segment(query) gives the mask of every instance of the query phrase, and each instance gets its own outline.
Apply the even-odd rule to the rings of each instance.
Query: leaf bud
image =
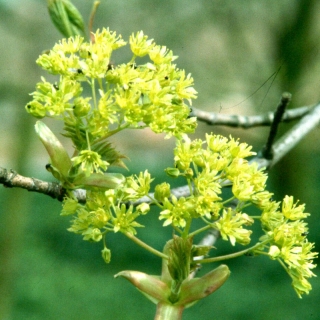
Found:
[[[66,37],[70,37],[78,35],[83,36],[85,32],[84,31],[84,26],[83,19],[80,13],[76,7],[68,0],[47,0],[48,6],[49,14],[53,23],[60,32]]]

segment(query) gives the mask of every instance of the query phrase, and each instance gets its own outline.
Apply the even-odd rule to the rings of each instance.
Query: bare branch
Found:
[[[265,114],[261,115],[248,116],[236,115],[230,115],[212,112],[205,111],[193,108],[190,116],[197,117],[197,120],[204,122],[210,125],[221,125],[233,127],[239,127],[246,129],[258,126],[270,126],[273,121],[274,117],[274,112],[269,112]],[[306,115],[315,107],[313,106],[305,106],[299,108],[288,110],[283,114],[282,122],[288,122],[299,119]]]
[[[277,108],[275,112],[273,121],[271,125],[269,135],[266,144],[262,150],[262,154],[264,158],[271,159],[273,158],[273,151],[272,146],[278,130],[278,127],[283,117],[284,112],[288,105],[291,100],[291,94],[286,92],[282,94],[282,95],[280,103]]]
[[[59,183],[55,182],[49,182],[30,177],[27,177],[20,175],[12,169],[8,170],[4,168],[0,167],[0,184],[2,184],[6,187],[11,188],[16,187],[25,189],[31,192],[35,192],[44,194],[49,196],[60,201],[62,201],[66,193],[66,190]],[[85,202],[86,197],[85,190],[79,189],[73,191],[79,202]]]
[[[0,167],[0,183],[9,188],[16,187],[22,188],[32,192],[36,192],[45,194],[53,198],[60,199],[62,196],[62,189],[58,183],[53,183],[44,181],[30,177],[25,177],[18,174],[12,169],[8,170]]]
[[[291,130],[287,132],[274,144],[273,149],[274,156],[266,166],[269,169],[282,159],[288,152],[292,149],[311,131],[319,124],[320,120],[320,103],[313,107],[311,111],[300,120]]]

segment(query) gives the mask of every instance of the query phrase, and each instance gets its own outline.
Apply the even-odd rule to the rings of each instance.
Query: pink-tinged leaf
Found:
[[[41,121],[37,121],[35,126],[35,130],[40,139],[45,147],[49,155],[52,166],[60,173],[63,178],[67,177],[72,164],[69,156],[67,152],[60,142],[50,129]]]
[[[94,173],[89,176],[81,175],[76,176],[72,182],[73,185],[78,187],[82,187],[83,188],[88,189],[96,187],[101,188],[114,189],[118,187],[120,185],[125,182],[125,178],[122,174],[116,173],[104,173],[106,174],[98,173]]]
[[[186,281],[182,284],[181,289],[179,300],[177,304],[186,306],[186,307],[190,306],[195,302],[207,296],[216,291],[219,287],[223,285],[228,278],[230,274],[229,268],[225,265],[222,265],[200,278],[196,278]]]
[[[115,277],[121,276],[128,280],[148,298],[154,303],[163,302],[167,302],[167,298],[169,297],[170,293],[170,289],[167,284],[160,280],[159,277],[153,276],[137,271],[131,271],[123,271],[115,275]]]

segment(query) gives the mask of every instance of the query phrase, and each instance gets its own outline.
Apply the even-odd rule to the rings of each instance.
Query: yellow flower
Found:
[[[134,54],[135,56],[142,57],[149,53],[152,48],[154,47],[153,40],[154,39],[146,40],[149,38],[145,35],[144,35],[143,31],[142,31],[137,32],[135,36],[134,32],[130,37],[129,41],[131,50]]]
[[[170,63],[178,58],[177,56],[173,56],[173,55],[172,51],[167,49],[166,46],[162,46],[156,45],[150,50],[149,55],[150,59],[157,65],[166,64],[170,64]]]
[[[74,157],[70,160],[73,162],[74,167],[78,167],[79,166],[83,172],[84,172],[88,175],[95,172],[99,173],[100,172],[106,171],[109,164],[108,162],[101,159],[101,155],[100,155],[96,152],[89,150],[82,150],[79,155],[79,156]]]
[[[190,216],[190,211],[192,212],[194,211],[194,207],[192,203],[189,199],[182,197],[178,199],[173,195],[171,201],[166,198],[163,205],[164,210],[160,212],[159,220],[166,219],[162,226],[167,226],[171,224],[176,227],[183,228],[186,226],[186,220],[190,220],[191,214]]]
[[[215,228],[220,231],[223,240],[230,240],[230,243],[234,246],[236,242],[241,243],[239,244],[245,245],[249,244],[251,240],[250,237],[252,231],[243,228],[243,225],[250,225],[253,223],[253,219],[246,214],[235,212],[230,208],[227,208],[227,210],[223,210],[223,214],[218,221],[213,224]]]
[[[133,207],[132,205],[127,209],[125,204],[123,204],[119,207],[115,207],[114,209],[116,216],[113,220],[112,222],[114,226],[114,232],[116,232],[120,231],[124,233],[129,232],[129,233],[134,235],[137,233],[135,229],[137,227],[142,227],[144,226],[140,224],[135,221],[135,219],[139,216],[141,212],[140,213],[136,211],[136,212],[133,211]]]
[[[153,180],[151,177],[150,173],[146,170],[144,172],[140,172],[139,176],[135,175],[133,176],[127,177],[126,182],[122,190],[123,196],[123,200],[136,200],[148,194],[148,193],[150,189],[150,185]]]
[[[310,215],[311,214],[303,212],[305,208],[305,206],[304,204],[297,206],[298,202],[295,204],[293,204],[293,197],[291,196],[285,196],[284,200],[283,198],[282,208],[282,212],[287,219],[294,220],[298,220],[303,219]]]

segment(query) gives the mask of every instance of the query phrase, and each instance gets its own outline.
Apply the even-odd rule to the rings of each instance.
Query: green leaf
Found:
[[[66,37],[70,37],[78,35],[83,36],[85,35],[83,19],[80,13],[74,5],[68,0],[47,0],[49,13],[52,21],[58,30]]]
[[[35,126],[35,130],[40,139],[45,147],[49,155],[52,167],[54,167],[54,170],[59,172],[62,177],[65,181],[68,176],[69,171],[72,165],[71,160],[67,152],[60,142],[50,129],[41,121],[37,121]]]
[[[132,271],[126,270],[128,271],[123,271],[119,273],[114,276],[115,278],[121,276],[129,281],[149,299],[153,302],[158,303],[159,301],[166,302],[168,297],[170,293],[170,289],[167,284],[160,280],[159,277],[153,276],[137,271]]]
[[[81,174],[73,178],[70,182],[77,187],[79,187],[87,189],[91,189],[96,187],[99,188],[114,189],[116,188],[125,181],[125,177],[121,174],[115,173],[104,173],[106,174],[98,173],[94,173],[89,176],[85,176],[85,174]]]
[[[219,267],[211,271],[202,277],[200,278],[196,278],[186,281],[182,284],[181,289],[179,300],[177,304],[186,306],[187,307],[193,305],[197,301],[209,295],[214,292],[223,285],[228,278],[230,274],[229,268],[225,265],[220,265]]]

